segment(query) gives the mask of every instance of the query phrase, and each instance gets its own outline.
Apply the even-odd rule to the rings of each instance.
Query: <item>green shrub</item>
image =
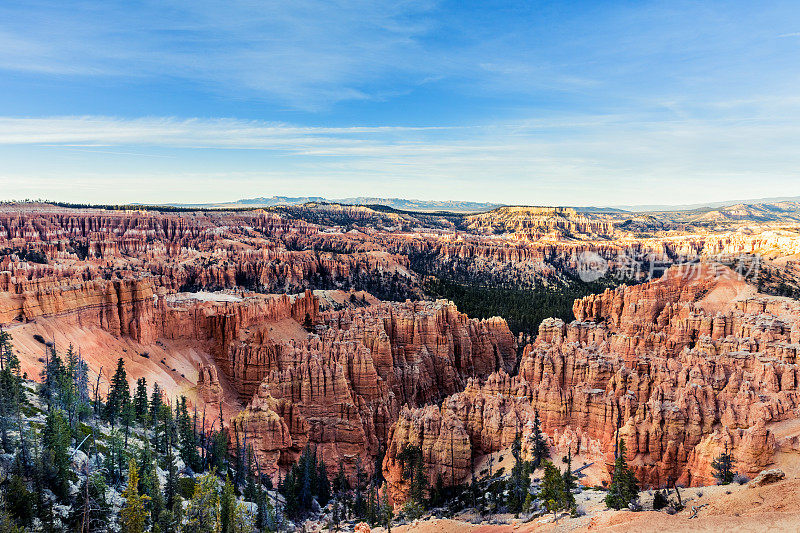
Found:
[[[178,492],[182,498],[186,499],[190,499],[194,496],[195,488],[195,479],[188,477],[182,477],[178,479]]]

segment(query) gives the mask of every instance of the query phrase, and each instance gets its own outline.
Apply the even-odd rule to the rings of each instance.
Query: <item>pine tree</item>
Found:
[[[342,516],[340,505],[338,499],[335,499],[333,505],[333,507],[329,524],[329,530],[336,532],[339,528],[341,521]]]
[[[112,430],[107,440],[107,447],[105,461],[106,478],[110,484],[115,485],[121,482],[123,477],[123,470],[127,460],[127,451],[124,444],[123,438],[117,430]]]
[[[327,470],[324,459],[320,459],[318,467],[317,484],[318,485],[317,490],[318,502],[321,507],[325,507],[331,499],[331,485],[328,476]]]
[[[24,479],[19,475],[16,474],[11,476],[10,480],[5,493],[5,506],[10,515],[23,527],[29,527],[34,517],[34,496],[28,489]]]
[[[569,510],[571,514],[575,514],[576,510],[576,504],[573,492],[572,491],[577,488],[576,478],[572,472],[571,463],[571,450],[569,451],[566,469],[563,473],[563,479],[564,495],[562,499],[565,510]]]
[[[420,447],[415,445],[406,445],[398,455],[398,459],[402,466],[402,472],[403,478],[410,481],[410,499],[416,503],[421,505],[424,501],[425,492],[427,489],[428,481],[424,471],[424,465],[422,451]]]
[[[230,533],[251,533],[257,530],[255,518],[243,501],[236,504],[234,500],[233,517],[232,515]]]
[[[303,325],[304,329],[308,332],[313,332],[314,326],[313,321],[309,313],[306,313],[304,318]]]
[[[229,440],[227,427],[222,429],[223,430],[214,433],[211,438],[211,443],[209,452],[209,465],[221,472],[227,471],[228,466],[227,462],[228,454],[228,446]]]
[[[190,418],[188,414],[186,397],[181,395],[176,411],[176,424],[180,440],[180,454],[185,464],[195,471],[201,470],[201,463],[197,448],[198,446],[197,437],[194,426],[194,420]]]
[[[626,447],[624,439],[620,439],[617,457],[615,463],[611,484],[607,495],[605,501],[608,507],[618,510],[626,507],[638,497],[638,487],[635,476],[629,467],[626,461]]]
[[[343,462],[340,462],[338,472],[336,478],[335,478],[333,487],[336,495],[339,496],[344,493],[351,489],[350,485],[344,470],[344,466]]]
[[[135,423],[136,415],[135,407],[132,401],[129,401],[123,405],[121,412],[121,421],[124,428],[125,442],[126,449],[128,445],[128,439],[131,426]]]
[[[548,511],[553,513],[555,519],[558,511],[564,508],[564,504],[563,500],[564,494],[564,488],[562,475],[556,467],[549,461],[544,461],[544,468],[545,470],[540,490],[539,496]]]
[[[137,380],[136,390],[133,401],[135,408],[135,412],[136,420],[141,424],[146,425],[148,417],[148,397],[147,386],[145,377],[142,377]]]
[[[15,447],[10,436],[9,431],[13,428],[20,402],[24,395],[19,367],[19,360],[13,352],[11,341],[11,335],[0,328],[0,445],[5,452],[11,453]]]
[[[39,395],[45,402],[49,411],[59,401],[60,391],[60,386],[64,380],[63,376],[65,372],[64,367],[54,345],[46,350],[46,356],[45,366],[40,374],[41,382],[39,389]]]
[[[233,533],[235,521],[234,516],[236,505],[236,499],[233,485],[231,482],[230,477],[226,475],[225,484],[224,484],[220,500],[220,511],[221,533]]]
[[[123,407],[130,401],[130,391],[126,372],[124,366],[124,360],[120,357],[118,360],[117,368],[111,380],[111,385],[107,399],[105,411],[106,419],[111,423],[112,427],[116,424],[117,418],[121,415]]]
[[[721,454],[714,459],[712,463],[713,475],[717,479],[718,483],[723,485],[731,483],[734,478],[733,466],[735,461],[729,452],[728,445],[726,442],[724,450]]]
[[[199,477],[195,486],[195,491],[193,497],[189,500],[186,512],[186,523],[185,530],[194,533],[217,533],[220,523],[220,518],[219,497],[216,484],[217,482],[215,472],[211,471]]]
[[[78,402],[77,412],[79,420],[84,420],[92,414],[92,408],[89,393],[88,371],[89,372],[87,363],[83,359],[79,350],[73,376],[77,395],[77,404]]]
[[[172,510],[179,502],[179,497],[177,493],[178,475],[177,465],[173,450],[172,443],[168,441],[166,448],[166,452],[164,458],[164,470],[166,470],[165,497],[167,509]]]
[[[128,475],[128,483],[126,488],[122,495],[126,502],[120,513],[122,529],[122,533],[144,533],[147,516],[146,503],[151,499],[146,495],[140,495],[138,487],[139,483],[139,478],[137,466],[135,461],[132,458],[129,462]]]
[[[159,420],[160,409],[162,402],[162,393],[158,383],[154,383],[152,391],[150,403],[149,420],[154,423]]]
[[[285,498],[284,511],[287,516],[291,518],[295,518],[299,516],[301,512],[298,495],[297,482],[294,468],[292,468],[283,480],[282,486],[283,492]]]
[[[158,529],[158,520],[165,507],[165,503],[161,488],[154,458],[149,442],[145,440],[144,445],[139,454],[139,466],[140,478],[139,489],[142,494],[147,495],[150,499],[150,504],[149,508],[150,514],[150,523],[152,528]]]
[[[666,495],[663,490],[659,490],[655,492],[653,500],[653,509],[658,511],[662,509],[668,505],[668,499]]]
[[[523,507],[530,483],[530,476],[526,462],[522,460],[521,449],[522,451],[522,442],[520,434],[518,434],[512,444],[511,451],[515,461],[508,483],[509,487],[508,496],[508,505],[511,511],[515,513],[519,513]]]
[[[66,365],[63,372],[59,377],[59,387],[60,393],[59,404],[66,413],[70,428],[74,429],[77,422],[79,402],[76,377],[78,362],[78,356],[71,343],[65,356],[66,361]]]
[[[381,502],[381,515],[382,519],[381,523],[386,527],[387,533],[391,533],[391,526],[393,518],[393,510],[392,506],[389,501],[388,494],[388,485],[385,484],[382,491],[383,495]]]
[[[379,511],[378,506],[379,504],[377,496],[377,489],[374,483],[371,482],[368,495],[366,519],[368,524],[374,527],[379,519]]]
[[[55,494],[61,498],[66,498],[68,494],[68,481],[73,478],[69,453],[69,447],[71,443],[71,435],[67,421],[60,410],[54,409],[47,414],[42,435],[43,461],[45,468],[48,484]]]
[[[534,423],[531,437],[532,441],[533,457],[533,468],[535,469],[539,467],[545,459],[549,458],[549,453],[547,441],[541,429],[541,424],[538,414],[538,410],[535,413]]]

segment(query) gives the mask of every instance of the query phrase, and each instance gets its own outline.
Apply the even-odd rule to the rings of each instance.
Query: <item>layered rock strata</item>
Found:
[[[244,368],[259,365],[264,376],[249,406],[234,422],[240,441],[251,442],[264,472],[275,474],[281,466],[290,465],[307,444],[313,444],[329,464],[343,463],[351,473],[359,456],[365,471],[372,471],[372,459],[388,440],[389,429],[397,419],[402,405],[418,406],[435,402],[462,389],[472,377],[484,378],[494,371],[507,371],[513,368],[516,358],[516,343],[505,322],[498,319],[480,321],[469,319],[447,301],[379,305],[323,314],[315,336],[266,349],[261,345],[244,345],[237,349],[237,357],[245,358]],[[273,430],[283,436],[284,426],[277,422],[276,414],[282,420],[290,438],[276,437]]]
[[[518,432],[526,435],[535,412],[539,413],[544,430],[551,435],[568,431],[575,434],[575,447],[599,442],[610,467],[618,437],[626,441],[629,460],[643,486],[658,487],[673,482],[694,485],[714,483],[710,463],[726,445],[731,449],[740,472],[752,476],[771,463],[777,442],[770,425],[800,416],[797,356],[800,349],[800,305],[794,300],[756,295],[730,271],[703,266],[698,270],[674,268],[662,279],[647,284],[619,289],[575,301],[576,320],[569,325],[553,318],[542,322],[535,342],[525,347],[517,377],[495,372],[482,385],[472,381],[465,391],[446,399],[442,405],[403,410],[392,432],[383,470],[402,497],[403,480],[398,478],[397,455],[408,443],[422,447],[427,469],[452,484],[466,480],[471,458],[508,446]]]

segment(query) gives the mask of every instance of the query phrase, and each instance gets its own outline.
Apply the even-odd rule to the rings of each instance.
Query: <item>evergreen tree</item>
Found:
[[[713,474],[718,483],[723,485],[731,483],[734,478],[733,466],[735,461],[729,452],[728,445],[726,442],[724,451],[712,461]]]
[[[130,391],[126,372],[124,366],[124,360],[120,357],[118,360],[117,368],[111,380],[111,385],[107,399],[105,410],[106,419],[114,426],[122,412],[123,407],[130,401]]]
[[[420,447],[415,445],[406,445],[398,455],[398,459],[401,465],[403,478],[410,481],[410,499],[419,504],[424,503],[424,497],[428,482],[424,469],[422,451]]]
[[[171,510],[177,505],[179,505],[179,497],[177,493],[178,489],[178,472],[176,460],[173,450],[172,443],[168,442],[164,459],[164,470],[166,470],[165,497],[166,509]]]
[[[228,466],[227,462],[228,454],[228,446],[229,440],[227,428],[224,428],[220,431],[214,432],[211,438],[210,448],[208,452],[208,460],[209,466],[216,469],[221,472],[227,471]]]
[[[59,404],[67,415],[68,423],[71,429],[74,429],[77,423],[79,403],[79,398],[77,386],[78,356],[72,344],[70,344],[66,356],[66,365],[63,372],[59,377],[59,389],[60,393]]]
[[[344,466],[343,462],[340,462],[339,469],[336,477],[334,481],[333,488],[337,497],[352,489],[351,488],[344,470]]]
[[[320,459],[318,467],[317,484],[317,489],[316,493],[318,498],[318,502],[321,507],[325,507],[331,499],[331,485],[328,476],[327,470],[324,459]]]
[[[140,479],[139,488],[140,492],[150,498],[149,507],[149,521],[151,528],[158,529],[158,519],[165,507],[164,497],[162,493],[159,479],[153,454],[149,443],[146,439],[144,445],[139,454],[138,463],[140,475]]]
[[[518,434],[512,444],[511,451],[515,461],[508,483],[508,506],[512,512],[518,513],[522,510],[530,484],[530,475],[526,462],[522,460],[521,452],[522,450],[522,442],[520,434]]]
[[[411,489],[410,493],[413,500],[422,505],[425,497],[425,493],[427,489],[428,483],[427,477],[424,472],[424,466],[421,453],[414,467],[414,472],[411,484]]]
[[[230,477],[226,475],[225,483],[222,492],[220,500],[220,513],[221,533],[233,533],[234,530],[235,520],[234,516],[236,507],[236,499],[233,485],[231,482]]]
[[[282,490],[285,498],[284,511],[287,516],[291,518],[296,518],[300,516],[301,512],[299,501],[297,485],[296,472],[295,468],[291,468],[283,480],[282,486]]]
[[[306,313],[304,318],[303,325],[304,329],[308,332],[313,332],[314,326],[313,321],[309,313]]]
[[[60,390],[60,386],[64,381],[64,377],[65,370],[62,362],[56,350],[54,345],[46,350],[46,357],[45,366],[40,374],[41,382],[39,389],[39,394],[46,404],[48,411],[59,401]]]
[[[625,456],[626,452],[625,440],[620,439],[618,452],[612,476],[612,481],[607,495],[605,501],[608,507],[618,510],[625,508],[638,497],[638,487],[635,476],[628,466]]]
[[[108,482],[113,485],[119,484],[123,479],[123,472],[128,456],[124,443],[123,438],[118,430],[112,430],[106,441],[107,445],[105,463],[106,478]]]
[[[564,495],[562,500],[565,509],[571,512],[571,514],[575,514],[576,510],[576,504],[573,492],[572,491],[577,488],[576,477],[572,472],[571,463],[571,450],[569,451],[566,469],[563,473],[563,481]]]
[[[655,492],[653,500],[653,509],[658,511],[662,509],[668,505],[668,499],[666,495],[663,490],[659,490]]]
[[[251,533],[256,531],[256,521],[249,509],[242,501],[234,504],[233,514],[231,522],[230,533]]]
[[[42,446],[43,450],[42,457],[46,483],[56,495],[63,499],[67,497],[69,488],[68,481],[73,478],[69,453],[71,438],[70,430],[66,419],[60,410],[54,409],[47,414],[42,435]]]
[[[128,445],[128,439],[131,426],[135,423],[136,415],[135,407],[132,401],[129,401],[123,405],[121,412],[121,421],[124,428],[125,442],[126,449]]]
[[[382,492],[383,493],[383,497],[381,501],[381,512],[382,519],[381,523],[386,527],[387,533],[391,533],[391,526],[393,518],[393,508],[389,501],[388,496],[388,485],[384,485]]]
[[[374,527],[379,519],[379,511],[378,507],[379,503],[377,495],[377,489],[374,483],[371,482],[368,495],[366,518],[368,524]]]
[[[128,475],[128,484],[121,496],[127,500],[120,512],[122,531],[124,533],[144,533],[147,516],[146,504],[150,498],[146,495],[139,495],[139,478],[137,466],[135,461],[132,458],[129,462]]]
[[[17,410],[23,396],[22,383],[19,367],[19,360],[13,352],[10,335],[0,328],[0,445],[5,453],[11,453],[15,447],[9,433],[15,424]]]
[[[533,461],[533,468],[535,469],[539,467],[545,459],[549,458],[549,452],[546,438],[542,432],[540,420],[536,410],[531,438],[532,439]]]
[[[16,474],[11,476],[9,483],[5,492],[5,506],[10,515],[23,527],[30,527],[34,516],[34,495],[29,491],[24,479],[19,475]]]
[[[77,395],[77,414],[79,420],[84,420],[92,414],[92,408],[89,393],[88,371],[89,372],[87,363],[83,360],[82,355],[78,351],[77,362],[74,368],[73,378]]]
[[[150,403],[149,420],[154,423],[159,420],[159,416],[161,412],[160,408],[162,404],[162,393],[158,383],[154,383],[152,391]]]
[[[220,518],[219,497],[217,489],[217,481],[215,472],[211,471],[199,477],[195,486],[195,491],[193,496],[189,501],[186,510],[186,523],[185,530],[194,533],[217,533],[220,523]]]
[[[329,530],[333,531],[335,532],[339,530],[340,525],[342,517],[342,513],[340,505],[338,499],[334,499],[329,526]]]
[[[258,501],[258,517],[256,522],[259,527],[268,532],[274,531],[278,531],[278,517],[270,498],[262,491]]]
[[[147,386],[145,377],[141,377],[137,381],[136,391],[134,396],[133,403],[135,407],[135,419],[141,424],[146,425],[148,417],[148,397]]]
[[[555,519],[558,511],[564,508],[564,504],[563,500],[564,494],[564,488],[562,475],[554,465],[549,461],[544,461],[544,468],[545,470],[540,490],[539,496],[547,510],[553,513]]]
[[[195,419],[190,418],[188,413],[185,395],[180,397],[176,411],[176,423],[178,434],[180,438],[180,455],[186,465],[196,472],[201,470],[201,462],[198,450],[198,446],[197,437],[194,426]]]

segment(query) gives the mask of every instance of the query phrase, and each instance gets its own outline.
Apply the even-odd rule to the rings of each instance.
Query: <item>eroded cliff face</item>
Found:
[[[574,305],[575,323],[547,320],[517,366],[515,341],[502,319],[471,320],[447,302],[355,303],[334,310],[308,289],[366,288],[393,298],[421,296],[415,269],[519,286],[574,277],[588,257],[613,273],[628,272],[636,280],[648,273],[641,265],[670,265],[678,258],[701,259],[719,255],[768,253],[779,273],[795,272],[800,240],[788,229],[661,232],[636,238],[606,217],[582,215],[570,210],[504,210],[455,222],[433,215],[379,214],[365,207],[305,206],[282,211],[162,213],[64,209],[45,207],[0,208],[0,324],[22,328],[39,323],[48,334],[67,324],[91,341],[94,328],[131,344],[113,343],[114,349],[131,349],[126,362],[138,370],[155,365],[173,381],[173,394],[196,392],[197,399],[213,405],[250,405],[232,420],[234,438],[254,446],[261,470],[272,474],[291,463],[308,442],[317,446],[330,465],[342,462],[351,473],[359,456],[366,471],[382,446],[388,448],[384,468],[398,498],[403,495],[395,457],[406,443],[420,444],[432,481],[440,474],[448,484],[465,480],[474,458],[507,447],[519,431],[526,437],[535,411],[556,445],[588,447],[610,462],[617,435],[627,440],[630,458],[642,483],[656,487],[670,480],[694,484],[710,483],[710,460],[728,443],[742,472],[754,472],[770,462],[775,446],[800,446],[775,435],[773,425],[798,418],[796,358],[800,333],[797,304],[761,295],[724,269],[672,270],[660,280],[580,299]],[[32,363],[42,347],[30,338]],[[108,352],[102,362],[107,366],[121,354]],[[161,360],[145,361],[151,348]]]
[[[564,282],[582,271],[588,259],[602,261],[602,270],[641,282],[654,266],[659,271],[680,259],[693,260],[719,257],[730,263],[759,253],[766,262],[759,279],[765,287],[779,284],[765,273],[792,273],[780,279],[790,286],[800,285],[800,269],[793,255],[800,253],[800,240],[793,228],[749,225],[746,232],[734,227],[711,231],[700,228],[649,232],[640,236],[618,228],[608,216],[582,214],[568,208],[504,208],[458,220],[458,224],[443,216],[382,213],[365,207],[310,205],[274,211],[165,213],[62,209],[51,206],[0,207],[0,246],[8,253],[0,256],[0,268],[20,280],[51,278],[82,281],[150,276],[154,285],[169,291],[243,289],[274,293],[294,293],[309,289],[357,288],[395,297],[418,297],[422,294],[413,270],[529,287],[541,281]]]
[[[258,457],[261,470],[274,476],[280,467],[291,464],[307,444],[313,444],[328,464],[343,464],[350,474],[355,467],[356,457],[360,457],[365,471],[372,471],[372,459],[387,442],[390,428],[396,422],[402,405],[419,406],[435,402],[462,389],[471,377],[484,378],[493,372],[512,370],[516,359],[516,343],[505,322],[497,319],[481,321],[469,319],[447,301],[390,303],[321,314],[317,335],[303,341],[294,341],[265,349],[264,343],[237,347],[237,356],[258,360],[263,377],[250,405],[234,422],[239,441],[251,444]],[[288,429],[289,439],[283,438],[284,427]]]
[[[57,317],[68,321],[100,327],[118,336],[126,335],[142,342],[154,341],[153,312],[157,298],[154,286],[149,281],[128,279],[81,281],[46,278],[28,281],[11,276],[9,272],[1,272],[0,277],[0,323],[25,322],[40,318]]]
[[[536,342],[525,347],[517,377],[496,372],[483,384],[471,383],[466,390],[445,400],[442,406],[403,410],[392,434],[383,470],[402,499],[403,480],[399,479],[395,456],[408,444],[420,445],[429,471],[443,474],[446,483],[464,482],[469,471],[467,459],[508,446],[518,431],[525,436],[536,411],[545,431],[552,436],[567,431],[574,433],[572,448],[599,443],[610,467],[617,437],[625,439],[630,462],[644,486],[659,487],[673,481],[693,486],[714,483],[710,462],[727,444],[733,452],[739,472],[753,476],[771,462],[778,443],[769,426],[798,417],[800,404],[797,358],[800,336],[800,304],[792,300],[757,295],[729,270],[706,266],[672,269],[661,279],[647,284],[616,289],[575,302],[576,321],[568,325],[554,318],[542,322]]]

